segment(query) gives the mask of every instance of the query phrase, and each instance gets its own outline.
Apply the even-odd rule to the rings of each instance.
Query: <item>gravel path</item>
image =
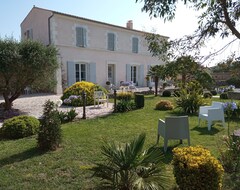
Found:
[[[22,113],[23,114],[30,115],[38,118],[42,116],[43,106],[46,101],[49,100],[56,102],[60,99],[61,95],[45,94],[33,94],[29,95],[23,95],[13,102],[13,108],[15,109],[19,109]],[[107,104],[93,107],[95,106],[87,106],[86,109],[86,117],[89,118],[93,118],[109,114],[113,111],[113,104],[109,103],[107,108]],[[81,107],[76,107],[75,109],[77,113],[78,113],[77,118],[81,118],[83,114],[83,108]],[[71,108],[72,107],[63,106],[63,105],[59,107],[59,110],[66,111],[70,110]],[[0,103],[3,102],[3,98],[1,96],[0,99]]]

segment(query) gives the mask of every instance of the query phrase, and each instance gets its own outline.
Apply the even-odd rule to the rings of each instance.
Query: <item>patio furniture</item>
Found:
[[[183,139],[187,139],[188,140],[188,144],[190,147],[190,140],[189,125],[188,116],[169,116],[165,118],[165,122],[161,119],[160,118],[158,124],[158,128],[157,145],[159,142],[159,138],[161,135],[164,139],[164,151],[166,152],[167,150],[168,140],[173,139],[180,139],[180,142],[181,144]]]
[[[107,105],[108,108],[108,95],[107,95],[102,91],[95,91],[94,94],[94,108],[97,102],[99,108],[99,104],[102,103],[104,104],[106,101]]]
[[[225,127],[224,109],[223,104],[222,102],[215,102],[213,101],[211,106],[200,106],[199,110],[198,125],[199,127],[201,119],[206,120],[208,124],[208,128],[209,132],[211,130],[211,126],[213,121],[221,121],[223,126]]]

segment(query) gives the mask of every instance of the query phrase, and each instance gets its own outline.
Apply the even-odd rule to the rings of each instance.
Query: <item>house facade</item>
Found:
[[[148,50],[147,43],[145,39],[145,32],[134,30],[132,21],[128,21],[125,27],[118,26],[67,14],[57,12],[36,7],[33,7],[21,24],[21,32],[22,40],[27,39],[37,40],[47,45],[54,44],[59,51],[58,59],[61,66],[57,72],[56,76],[58,82],[56,90],[56,93],[62,93],[62,90],[78,81],[89,81],[104,86],[108,80],[109,81],[116,86],[120,86],[120,81],[133,81],[136,86],[142,87],[147,85],[145,78],[150,67],[154,65],[164,64],[164,62],[155,57],[154,58]],[[163,38],[168,38],[163,36]]]

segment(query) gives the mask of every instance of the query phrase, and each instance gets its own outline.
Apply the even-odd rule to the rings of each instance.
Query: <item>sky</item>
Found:
[[[149,32],[154,32],[162,35],[167,36],[171,39],[179,38],[185,35],[193,33],[197,26],[196,12],[192,10],[188,9],[183,6],[179,6],[176,13],[176,18],[171,22],[164,23],[160,18],[150,18],[148,13],[142,12],[143,2],[136,3],[135,0],[63,0],[22,0],[21,3],[16,0],[2,0],[0,8],[0,38],[11,37],[17,40],[20,40],[20,25],[34,5],[38,7],[87,18],[103,22],[125,27],[128,20],[133,20],[133,29]],[[223,42],[219,39],[215,39],[208,43],[206,48],[202,49],[202,55],[206,55],[210,52],[221,46],[218,44]],[[218,60],[226,58],[230,53],[228,52],[237,50],[239,53],[239,44],[238,46],[230,47],[227,52],[223,52],[221,56],[217,58]],[[216,63],[205,63],[209,66]]]

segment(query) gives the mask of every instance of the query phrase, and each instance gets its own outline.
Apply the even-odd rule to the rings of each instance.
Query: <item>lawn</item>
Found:
[[[155,97],[153,95],[145,97],[145,108],[125,113],[115,113],[104,117],[93,119],[82,120],[62,125],[63,135],[63,141],[60,148],[56,151],[43,153],[39,152],[36,146],[36,136],[31,137],[18,140],[14,140],[0,141],[0,165],[1,169],[0,176],[0,189],[94,189],[95,185],[100,181],[91,177],[92,173],[88,169],[92,167],[94,163],[102,161],[103,159],[100,148],[104,141],[128,142],[141,133],[146,133],[146,147],[152,146],[156,143],[157,135],[157,128],[158,118],[163,118],[176,112],[171,111],[160,111],[154,110],[156,102],[162,99],[168,99],[173,101],[173,98]],[[189,116],[190,127],[191,145],[201,145],[209,149],[216,158],[219,156],[219,148],[222,148],[221,137],[227,133],[227,129],[222,127],[220,123],[215,123],[210,132],[207,129],[207,125],[203,123],[201,127],[198,127],[198,119],[196,115]],[[179,146],[186,146],[187,141],[180,145],[178,141],[169,141],[168,151],[164,156],[164,161],[169,175],[169,179],[172,183],[172,188],[175,188],[175,181],[172,172],[172,167],[171,163],[172,157],[172,148]],[[236,182],[231,179],[229,175],[225,175],[224,185],[223,189],[234,189],[233,181],[236,185]],[[236,121],[230,123],[231,128],[236,127]],[[158,146],[163,147],[163,139],[161,138]]]

